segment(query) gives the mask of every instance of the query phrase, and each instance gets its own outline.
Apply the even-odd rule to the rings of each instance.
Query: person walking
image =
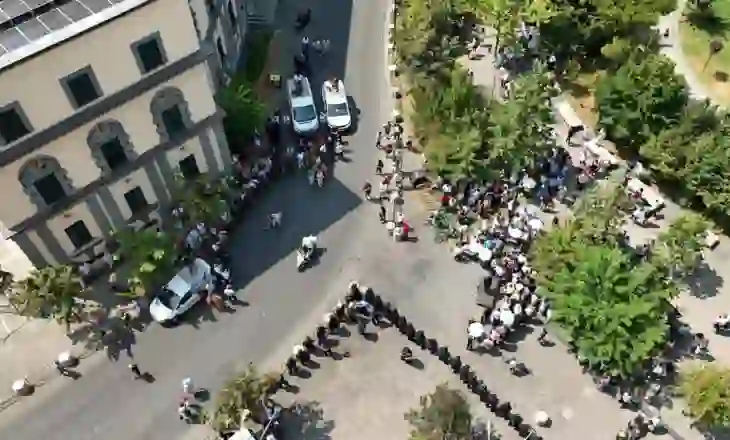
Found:
[[[135,379],[139,379],[143,378],[143,374],[140,369],[136,363],[132,363],[128,365],[129,370],[131,371],[134,376]]]
[[[379,218],[381,223],[385,224],[386,222],[386,208],[381,203],[379,210]]]

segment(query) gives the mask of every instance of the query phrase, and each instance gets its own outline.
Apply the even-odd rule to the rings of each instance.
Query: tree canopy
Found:
[[[614,72],[604,74],[597,85],[595,97],[599,114],[599,124],[605,128],[608,137],[614,141],[637,150],[652,136],[660,133],[668,127],[678,124],[682,118],[689,96],[684,79],[675,75],[673,63],[662,55],[645,53],[638,49],[619,69]]]
[[[55,267],[47,267],[32,271],[27,278],[14,283],[8,295],[9,302],[21,315],[39,318],[53,318],[62,323],[68,328],[70,324],[81,321],[81,314],[83,307],[84,286],[79,275],[71,266],[64,265]]]
[[[241,153],[246,146],[250,143],[255,132],[263,126],[266,119],[266,107],[256,96],[251,83],[247,81],[243,75],[239,75],[233,78],[229,85],[220,90],[217,96],[217,101],[226,113],[223,123],[225,132],[230,146],[235,153]]]
[[[719,427],[730,428],[730,369],[712,364],[704,364],[700,366],[693,366],[681,371],[679,393],[685,400],[688,414],[700,428],[707,429]]]
[[[449,388],[445,383],[437,386],[433,392],[421,397],[419,406],[407,412],[404,418],[412,425],[410,440],[442,440],[446,439],[459,440],[471,440],[472,417],[470,409],[465,397],[460,391]]]
[[[214,396],[212,409],[208,416],[209,423],[218,432],[226,432],[240,429],[243,425],[242,417],[245,410],[249,410],[255,417],[258,411],[262,410],[261,399],[272,389],[272,383],[278,379],[278,374],[272,374],[260,375],[258,370],[250,363],[246,369],[239,371],[227,380],[220,391]]]
[[[537,239],[531,250],[532,264],[538,275],[538,283],[543,294],[551,300],[554,320],[564,328],[577,352],[595,370],[626,378],[642,371],[647,360],[659,354],[667,343],[668,317],[671,300],[679,294],[678,286],[667,269],[666,250],[686,247],[688,251],[680,258],[695,261],[700,249],[695,244],[704,221],[698,218],[690,217],[677,221],[656,243],[650,258],[638,258],[635,250],[624,241],[622,229],[628,201],[622,173],[617,173],[605,182],[599,182],[575,204],[574,217],[565,221]]]
[[[128,271],[127,278],[129,289],[128,295],[132,297],[140,297],[146,295],[150,289],[156,287],[156,283],[163,277],[172,273],[179,255],[174,235],[159,231],[155,228],[148,228],[139,230],[125,229],[115,232],[114,237],[118,247],[114,255],[115,260],[123,260]]]

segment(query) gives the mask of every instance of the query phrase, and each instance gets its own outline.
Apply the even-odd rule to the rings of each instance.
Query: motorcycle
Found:
[[[299,272],[303,271],[316,255],[317,249],[317,238],[314,236],[307,236],[302,239],[302,243],[297,253],[297,268]]]
[[[340,160],[340,161],[344,160],[344,148],[341,142],[337,142],[335,145],[335,159]]]

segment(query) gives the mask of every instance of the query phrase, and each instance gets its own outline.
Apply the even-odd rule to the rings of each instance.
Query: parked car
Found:
[[[325,108],[325,113],[326,121],[330,128],[337,130],[347,130],[351,125],[351,115],[347,96],[343,82],[339,79],[334,78],[323,82],[322,89],[322,97]]]
[[[291,114],[292,123],[295,133],[302,135],[314,134],[319,128],[319,116],[314,101],[309,79],[303,75],[295,75],[287,81],[287,90]]]
[[[155,321],[164,324],[172,324],[178,320],[180,316],[189,310],[197,303],[206,296],[208,287],[213,281],[213,276],[211,266],[201,258],[196,258],[193,262],[182,268],[155,296],[150,305],[150,314]]]

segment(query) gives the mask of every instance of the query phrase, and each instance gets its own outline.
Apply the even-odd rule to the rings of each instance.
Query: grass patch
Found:
[[[695,71],[698,77],[712,94],[713,101],[723,105],[730,105],[730,0],[715,0],[712,5],[712,13],[701,14],[690,9],[685,14],[680,24],[680,33],[681,49],[690,63],[690,67]],[[710,41],[719,41],[723,47],[715,56],[710,56]]]
[[[246,50],[247,50],[245,66],[243,74],[248,82],[255,83],[261,76],[264,71],[267,64],[267,59],[269,55],[269,47],[274,34],[271,30],[262,30],[260,31],[254,31],[250,33]]]

